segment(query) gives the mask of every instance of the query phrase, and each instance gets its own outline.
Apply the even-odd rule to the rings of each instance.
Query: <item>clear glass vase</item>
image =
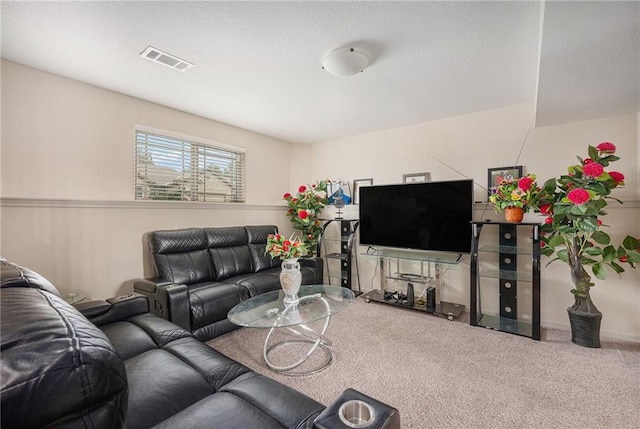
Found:
[[[281,286],[285,294],[284,301],[285,304],[294,304],[299,301],[298,294],[302,280],[302,275],[300,269],[300,264],[297,259],[288,259],[282,260],[281,266],[280,281]]]

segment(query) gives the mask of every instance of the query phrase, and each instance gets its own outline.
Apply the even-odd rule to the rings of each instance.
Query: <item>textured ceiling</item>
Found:
[[[292,142],[309,143],[536,100],[538,126],[640,111],[640,2],[626,2],[364,2],[2,2],[2,58]],[[373,62],[363,73],[349,77],[335,77],[320,68],[321,59],[333,49],[355,45],[369,54]],[[149,44],[196,64],[183,74],[138,57]]]

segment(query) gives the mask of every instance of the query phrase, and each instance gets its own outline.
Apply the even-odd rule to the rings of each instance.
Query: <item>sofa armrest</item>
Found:
[[[163,317],[191,333],[189,291],[186,285],[169,284],[159,287],[156,294],[156,303],[160,305],[163,311]]]
[[[375,399],[352,388],[348,388],[340,395],[314,420],[313,429],[347,429],[350,427],[367,427],[379,429],[400,429],[400,415],[396,408]],[[348,417],[364,421],[354,421]],[[341,411],[342,405],[345,405],[345,409]],[[344,423],[346,419],[350,424]]]
[[[309,267],[315,269],[315,284],[323,284],[323,267],[324,265],[322,257],[308,257],[306,258],[300,258],[299,261],[301,267]]]
[[[173,284],[172,282],[164,281],[157,278],[148,278],[146,279],[138,279],[134,281],[134,290],[138,290],[142,293],[146,292],[150,294],[155,294],[158,287],[167,286]]]
[[[170,282],[160,280],[156,278],[134,280],[134,291],[148,297],[151,312],[156,315],[170,321],[191,332],[189,294],[188,287],[183,284],[177,284]]]
[[[145,296],[137,294],[131,294],[129,295],[124,295],[109,299],[105,301],[91,301],[78,304],[75,306],[87,319],[97,326],[121,321],[133,316],[149,312],[149,303]]]

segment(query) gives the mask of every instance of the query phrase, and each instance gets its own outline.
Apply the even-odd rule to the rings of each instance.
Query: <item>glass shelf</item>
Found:
[[[501,317],[495,315],[481,314],[477,324],[479,326],[509,333],[528,337],[532,337],[532,325],[530,322],[522,321]]]
[[[519,254],[527,255],[531,255],[532,251],[531,247],[517,247],[511,246],[489,245],[482,245],[478,250],[479,252],[496,253]]]
[[[418,251],[419,250],[398,249],[378,248],[376,249],[370,248],[371,251],[363,253],[360,255],[387,258],[394,258],[419,261],[436,262],[446,264],[458,264],[462,261],[463,254],[440,252]]]
[[[532,282],[532,276],[531,272],[520,271],[502,270],[488,269],[484,270],[480,269],[479,276],[485,278],[489,278],[509,280],[515,281]]]
[[[338,253],[331,253],[324,256],[327,258],[332,259],[347,260],[349,256],[348,254]]]

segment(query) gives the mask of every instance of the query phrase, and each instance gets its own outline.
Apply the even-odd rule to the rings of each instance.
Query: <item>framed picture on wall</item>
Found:
[[[373,180],[372,178],[369,178],[365,179],[355,179],[353,185],[353,200],[354,204],[359,204],[359,188],[365,186],[369,186],[373,185]]]
[[[417,183],[428,182],[432,179],[430,179],[430,175],[429,171],[424,173],[419,173],[403,174],[403,179],[402,183]]]
[[[514,180],[518,179],[522,176],[523,170],[523,166],[506,166],[508,167],[488,168],[488,184],[487,188],[489,197],[495,191],[497,187],[502,181],[507,180]]]

